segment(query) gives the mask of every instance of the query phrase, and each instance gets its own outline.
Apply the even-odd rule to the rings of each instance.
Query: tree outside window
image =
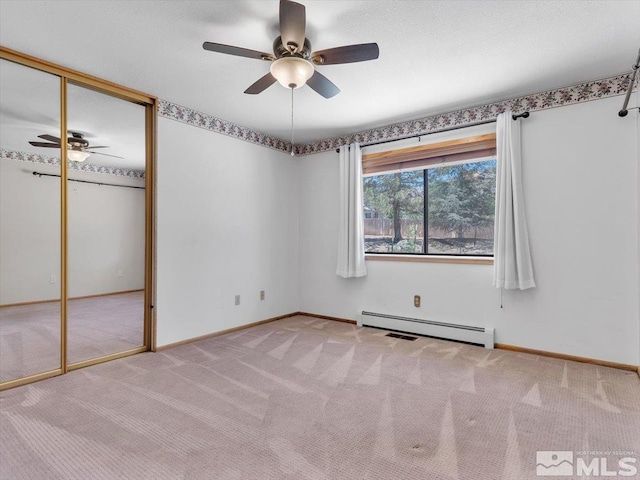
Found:
[[[495,159],[456,164],[451,166],[435,166],[427,169],[371,175],[364,178],[364,206],[372,218],[365,218],[365,250],[370,253],[402,253],[466,255],[493,255],[493,235],[496,165]],[[427,241],[424,234],[425,216],[427,220]]]

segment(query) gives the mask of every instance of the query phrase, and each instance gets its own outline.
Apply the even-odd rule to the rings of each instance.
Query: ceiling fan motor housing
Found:
[[[84,134],[78,132],[72,131],[67,132],[71,135],[67,140],[68,145],[73,148],[80,149],[88,147],[89,143],[85,138],[84,140]]]
[[[289,48],[283,44],[281,36],[278,36],[273,43],[273,50],[274,54],[277,59],[284,57],[290,56],[294,56],[302,58],[309,60],[311,56],[311,45],[310,41],[306,37],[303,45],[300,51],[299,46],[292,43],[289,44]]]
[[[88,141],[82,138],[70,137],[68,139],[68,144],[72,147],[77,147],[84,148],[88,147],[89,143]]]

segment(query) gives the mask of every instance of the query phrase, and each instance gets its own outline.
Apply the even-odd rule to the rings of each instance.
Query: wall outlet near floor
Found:
[[[235,306],[240,305],[240,295],[235,295]]]
[[[122,277],[123,277],[123,270],[118,270],[117,274],[119,278]]]
[[[421,299],[420,295],[414,295],[414,306],[416,307],[420,307],[421,303]]]
[[[260,292],[260,299],[261,301],[265,300],[265,292],[266,291],[262,290]]]
[[[55,284],[56,282],[56,276],[54,275],[50,275],[50,280],[49,280],[51,284]]]

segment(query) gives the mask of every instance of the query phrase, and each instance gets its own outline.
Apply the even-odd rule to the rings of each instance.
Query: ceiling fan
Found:
[[[117,158],[124,158],[100,152],[93,151],[94,149],[109,148],[108,146],[90,146],[89,141],[84,138],[84,134],[79,132],[69,131],[70,137],[67,138],[67,158],[72,161],[82,162],[88,158],[92,154],[97,154]],[[29,141],[30,144],[37,147],[54,148],[61,148],[61,138],[47,134],[42,135],[38,135],[38,138],[50,141],[49,142]]]
[[[295,89],[307,84],[314,90],[325,98],[331,98],[340,92],[339,88],[316,70],[314,66],[351,63],[377,59],[379,55],[379,49],[377,43],[350,45],[312,52],[310,40],[305,36],[306,24],[306,11],[304,5],[288,0],[280,0],[279,22],[281,34],[273,42],[273,54],[211,42],[204,42],[203,48],[210,51],[272,62],[269,72],[249,87],[244,93],[249,94],[259,94],[277,81],[287,88]]]

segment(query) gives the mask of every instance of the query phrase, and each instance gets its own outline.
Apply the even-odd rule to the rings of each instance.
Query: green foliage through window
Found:
[[[493,236],[496,166],[495,159],[449,166],[442,166],[421,170],[387,173],[365,177],[364,184],[365,250],[371,253],[402,253],[468,255],[493,255]],[[425,218],[427,225],[425,242]]]

